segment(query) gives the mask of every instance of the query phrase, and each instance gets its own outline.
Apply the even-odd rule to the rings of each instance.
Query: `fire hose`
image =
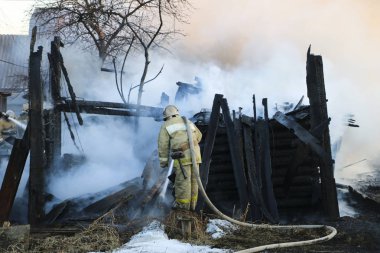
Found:
[[[238,251],[235,253],[246,253],[257,252],[270,249],[291,247],[300,246],[304,246],[318,243],[330,240],[337,234],[337,230],[333,227],[324,225],[277,225],[257,224],[253,224],[239,221],[232,218],[224,214],[216,208],[214,204],[210,200],[207,195],[205,191],[200,178],[198,169],[198,165],[195,158],[194,146],[192,133],[189,122],[184,116],[183,118],[185,122],[186,126],[190,149],[192,162],[192,170],[196,177],[197,182],[201,193],[204,199],[207,204],[217,215],[226,220],[232,223],[242,226],[254,228],[275,229],[281,230],[302,229],[318,229],[323,228],[331,233],[327,235],[319,238],[309,240],[281,243],[269,244]]]

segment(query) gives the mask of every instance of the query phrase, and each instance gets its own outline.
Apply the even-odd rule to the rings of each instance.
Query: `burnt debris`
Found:
[[[240,110],[231,112],[226,98],[221,94],[215,94],[211,111],[204,110],[194,115],[193,120],[203,133],[201,145],[203,156],[203,162],[200,169],[202,182],[210,198],[220,210],[229,215],[254,221],[277,223],[285,217],[302,213],[322,215],[331,219],[339,218],[336,188],[333,170],[334,163],[331,154],[327,105],[324,83],[322,57],[310,54],[310,48],[307,55],[307,86],[310,106],[302,106],[303,97],[297,105],[286,104],[286,113],[278,112],[270,119],[268,115],[268,99],[262,99],[263,117],[258,117],[256,99],[253,94],[253,115],[243,115]],[[159,196],[163,189],[167,171],[160,169],[156,153],[148,160],[141,178],[136,178],[106,191],[61,201],[45,214],[45,202],[51,197],[45,188],[46,177],[59,169],[62,164],[81,163],[85,161],[85,157],[77,157],[61,154],[62,113],[76,113],[79,124],[83,123],[81,113],[108,115],[148,117],[160,120],[162,108],[101,101],[89,101],[77,99],[72,85],[69,99],[61,95],[61,72],[69,83],[69,78],[60,52],[61,42],[57,36],[52,43],[49,55],[50,69],[50,87],[53,109],[43,109],[43,86],[41,78],[41,68],[42,46],[35,53],[32,49],[30,60],[30,79],[29,96],[30,100],[29,123],[23,139],[15,141],[0,194],[0,223],[9,220],[9,216],[28,153],[30,148],[31,158],[29,185],[29,223],[34,227],[50,224],[69,224],[92,221],[110,212],[119,214],[129,220],[135,219],[141,215],[150,214],[153,205],[165,211],[171,203],[163,203]],[[181,100],[192,94],[198,94],[201,90],[201,81],[197,80],[196,84],[177,83],[179,87],[176,98]],[[201,198],[198,203],[197,209],[200,213],[209,211]],[[162,100],[167,101],[167,95]]]
[[[263,99],[264,118],[258,118],[256,114],[256,99],[253,95],[254,117],[234,113],[232,121],[226,99],[221,95],[216,95],[208,125],[197,124],[206,136],[203,142],[203,162],[201,166],[202,180],[212,201],[216,203],[217,207],[228,214],[238,217],[244,214],[249,210],[249,218],[254,221],[263,221],[278,222],[280,217],[295,214],[322,214],[330,219],[338,218],[339,214],[335,181],[333,173],[333,163],[330,146],[329,127],[330,118],[327,113],[327,102],[324,83],[322,57],[310,54],[310,47],[307,54],[307,83],[310,106],[301,106],[301,102],[296,105],[293,110],[285,114],[277,111],[272,120],[268,118],[267,99]],[[199,209],[205,208],[203,201],[199,201]],[[220,118],[220,107],[223,111]]]

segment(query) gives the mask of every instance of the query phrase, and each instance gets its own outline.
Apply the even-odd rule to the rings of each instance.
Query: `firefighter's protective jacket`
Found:
[[[3,132],[2,134],[3,130],[15,129],[14,128],[16,127],[14,123],[9,121],[2,118],[0,120],[0,141],[4,140],[3,139]]]
[[[158,140],[158,149],[160,165],[162,167],[167,167],[171,151],[183,151],[185,157],[181,159],[182,164],[187,165],[192,164],[191,157],[190,148],[187,134],[186,125],[184,121],[180,116],[176,116],[169,119],[165,121],[161,127]],[[198,145],[201,140],[202,135],[198,128],[191,122],[189,122],[193,134],[194,148],[197,163],[201,163],[201,157],[199,145]],[[174,166],[179,166],[177,161],[175,161]]]

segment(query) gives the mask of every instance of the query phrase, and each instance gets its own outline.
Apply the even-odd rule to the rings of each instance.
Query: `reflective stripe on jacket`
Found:
[[[185,157],[181,159],[182,165],[187,165],[192,163],[190,150],[186,128],[186,125],[184,121],[180,116],[176,116],[169,119],[162,124],[160,131],[158,141],[158,145],[159,159],[161,167],[165,167],[168,166],[170,151],[183,151]],[[196,159],[196,163],[201,163],[201,156],[200,152],[199,143],[201,141],[202,135],[198,128],[191,122],[189,122],[193,135],[194,146]],[[175,161],[174,166],[179,166],[177,161]]]

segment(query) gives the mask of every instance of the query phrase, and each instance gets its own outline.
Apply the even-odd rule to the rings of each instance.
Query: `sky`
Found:
[[[0,0],[0,34],[28,34],[28,13],[32,6],[34,2],[33,0]]]
[[[380,66],[377,61],[380,57],[380,17],[378,13],[380,9],[380,1],[376,0],[241,0],[237,1],[225,0],[192,0],[193,8],[190,12],[188,24],[178,24],[186,35],[178,38],[168,46],[169,52],[155,52],[151,54],[150,77],[154,75],[165,64],[163,72],[156,80],[145,87],[143,103],[149,105],[157,105],[162,90],[173,98],[176,90],[175,81],[193,82],[195,76],[201,77],[204,82],[204,93],[199,101],[191,101],[186,105],[179,105],[181,113],[190,107],[195,111],[205,107],[210,109],[214,93],[222,93],[228,100],[231,109],[236,109],[241,106],[245,114],[252,115],[251,97],[253,93],[260,99],[267,96],[271,109],[284,102],[297,103],[302,96],[306,96],[306,50],[312,44],[312,53],[322,55],[323,60],[329,115],[332,119],[330,129],[333,143],[342,139],[342,146],[336,157],[336,174],[340,177],[355,177],[356,174],[380,167],[380,133],[378,129],[380,119],[376,114],[376,109],[380,107]],[[111,101],[117,99],[115,89],[108,89],[112,76],[94,76],[92,69],[84,70],[77,67],[79,62],[86,60],[81,66],[90,65],[94,62],[74,50],[67,48],[63,52],[70,75],[76,84],[103,80],[91,94],[86,93],[88,86],[75,85],[76,93],[87,98]],[[0,0],[0,33],[20,34],[26,32],[28,28],[25,15],[34,1]],[[138,79],[142,64],[138,60],[127,69],[131,83]],[[353,114],[361,128],[350,128],[343,126],[346,114]],[[367,162],[342,170],[338,169],[365,158]],[[156,134],[152,130],[148,137],[154,139]]]

